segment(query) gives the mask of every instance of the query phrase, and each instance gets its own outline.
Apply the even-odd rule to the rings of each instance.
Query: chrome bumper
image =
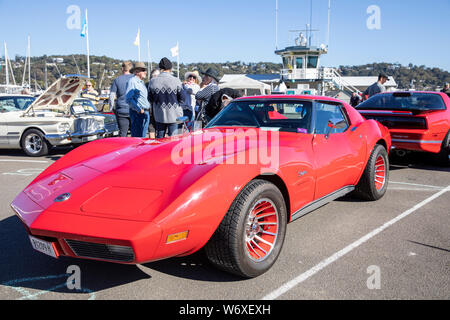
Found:
[[[81,143],[88,142],[103,138],[117,136],[119,135],[119,131],[110,131],[106,129],[101,129],[93,132],[85,133],[73,133],[67,132],[63,134],[49,134],[45,135],[45,139],[52,145],[64,145],[74,143]]]

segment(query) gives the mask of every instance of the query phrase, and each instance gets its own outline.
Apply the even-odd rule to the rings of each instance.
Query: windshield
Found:
[[[87,99],[78,99],[74,101],[72,107],[71,107],[73,114],[96,113],[98,112],[97,110],[91,101]]]
[[[207,128],[220,127],[247,127],[270,128],[274,130],[302,133],[310,133],[311,129],[312,109],[312,101],[290,100],[264,100],[250,101],[242,100],[233,102],[216,116],[209,124]]]
[[[357,110],[379,109],[396,110],[445,110],[445,105],[443,100],[440,95],[431,93],[397,92],[399,93],[385,94],[379,94],[372,97],[363,103],[357,106]]]
[[[18,111],[22,111],[27,109],[29,105],[31,105],[35,98],[33,97],[10,96],[9,96],[5,97],[0,97],[0,112],[5,113],[5,112]]]

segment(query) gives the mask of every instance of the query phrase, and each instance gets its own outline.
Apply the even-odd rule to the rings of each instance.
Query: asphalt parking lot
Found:
[[[391,163],[390,184],[386,196],[378,202],[363,202],[348,198],[337,200],[290,224],[281,257],[269,272],[255,279],[244,280],[217,270],[210,266],[201,252],[188,257],[171,259],[135,266],[127,266],[98,262],[64,258],[56,260],[36,252],[32,249],[24,228],[9,206],[14,197],[43,170],[69,150],[64,148],[42,158],[28,158],[18,151],[0,151],[0,300],[35,300],[39,299],[90,300],[118,299],[133,300],[246,300],[275,299],[288,300],[323,299],[450,299],[450,167],[440,167],[424,155],[415,155]],[[81,288],[69,289],[66,284],[68,267],[74,265],[80,268]]]

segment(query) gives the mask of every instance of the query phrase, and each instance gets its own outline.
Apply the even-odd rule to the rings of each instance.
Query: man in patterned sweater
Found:
[[[183,116],[183,111],[182,106],[184,103],[184,99],[182,93],[182,84],[180,80],[172,75],[172,64],[168,58],[162,58],[159,64],[161,74],[155,78],[151,79],[149,86],[149,93],[148,97],[153,109],[155,121],[156,139],[165,138],[166,132],[169,136],[173,136],[176,132],[178,127],[177,119]]]

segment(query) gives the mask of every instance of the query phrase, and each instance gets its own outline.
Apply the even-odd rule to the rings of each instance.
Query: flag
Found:
[[[81,37],[85,37],[88,31],[87,17],[85,16],[84,22],[81,29],[81,33],[80,35]]]
[[[177,42],[177,45],[169,50],[171,50],[172,57],[175,57],[179,55],[179,46]]]
[[[138,31],[135,42],[134,43],[135,46],[140,46],[140,29],[138,29]]]

